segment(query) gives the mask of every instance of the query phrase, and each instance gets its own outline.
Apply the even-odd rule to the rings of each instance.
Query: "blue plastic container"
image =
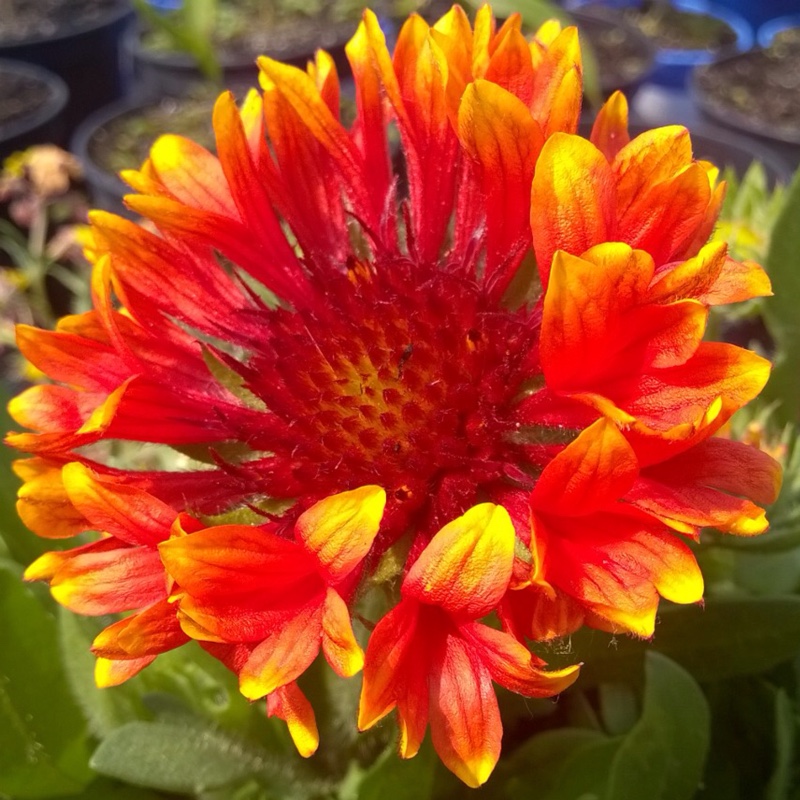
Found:
[[[776,18],[800,13],[800,0],[714,0],[715,4],[734,12],[745,18],[754,30],[769,21]]]
[[[671,5],[678,10],[682,11],[706,14],[717,18],[728,24],[736,34],[736,44],[713,53],[706,50],[658,49],[656,53],[656,67],[649,80],[653,83],[674,88],[683,88],[686,84],[692,69],[697,65],[709,63],[716,58],[727,56],[750,49],[754,43],[754,33],[752,28],[744,18],[714,3],[710,3],[703,0],[672,0]],[[621,9],[640,5],[639,0],[605,0],[602,4],[612,9]],[[567,0],[566,9],[576,9],[598,0]]]
[[[776,34],[788,28],[800,28],[800,13],[781,17],[768,21],[759,28],[757,32],[757,43],[759,47],[766,48],[770,46]],[[800,6],[800,0],[798,0],[798,6]]]

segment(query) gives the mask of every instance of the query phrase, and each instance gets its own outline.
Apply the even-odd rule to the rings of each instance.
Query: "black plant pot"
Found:
[[[67,86],[59,77],[39,67],[25,63],[2,59],[0,63],[0,99],[3,103],[5,112],[8,114],[10,99],[4,95],[17,87],[28,87],[41,96],[39,104],[7,121],[0,121],[0,160],[15,151],[24,149],[31,145],[48,142],[63,144],[65,140],[65,133],[63,113],[68,101],[69,93]]]
[[[186,53],[154,51],[144,45],[141,30],[133,27],[124,35],[123,48],[126,57],[132,67],[136,97],[153,98],[165,95],[181,95],[189,92],[200,83],[208,80],[201,72],[192,56]],[[315,51],[320,48],[328,51],[335,61],[340,76],[349,75],[350,71],[344,48],[357,27],[354,22],[331,26],[321,32],[321,37],[310,39],[307,45],[297,47],[296,42],[284,48],[276,41],[274,48],[268,48],[266,52],[248,51],[237,53],[223,53],[219,56],[223,86],[248,84],[254,86],[258,85],[258,69],[255,60],[261,55],[267,55],[282,62],[305,68],[309,60],[313,60]]]
[[[692,99],[704,114],[718,123],[754,138],[750,141],[761,141],[781,155],[794,168],[800,166],[800,125],[794,124],[781,125],[778,121],[766,119],[759,114],[740,110],[730,100],[742,95],[736,91],[739,84],[751,91],[754,84],[751,76],[756,68],[756,59],[764,60],[768,51],[754,50],[749,52],[726,58],[696,70],[692,76],[690,91]],[[778,85],[770,85],[759,77],[757,84],[758,95],[763,96],[765,92],[776,92],[779,96],[784,91],[779,84],[790,77],[788,66],[783,70],[778,63],[774,70],[774,79]],[[725,96],[721,97],[709,90],[714,82],[718,82],[724,73],[722,83],[725,89]],[[793,73],[800,74],[800,55],[794,53]]]
[[[15,59],[38,65],[50,70],[63,79],[70,91],[70,103],[65,112],[65,124],[70,131],[90,113],[123,96],[127,81],[121,67],[120,44],[122,34],[134,17],[129,0],[118,0],[101,18],[91,23],[69,25],[48,38],[33,38],[21,41],[0,43],[0,57]]]
[[[619,19],[589,11],[575,11],[570,13],[571,20],[578,26],[580,39],[588,42],[597,61],[599,90],[605,100],[616,90],[622,90],[628,99],[632,98],[641,85],[647,81],[655,67],[656,49],[652,42],[639,31]]]

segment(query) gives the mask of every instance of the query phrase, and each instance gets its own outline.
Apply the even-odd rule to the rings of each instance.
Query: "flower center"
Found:
[[[513,409],[523,383],[531,377],[525,354],[533,351],[532,332],[523,315],[488,306],[475,283],[440,271],[422,285],[413,280],[413,265],[401,260],[374,270],[362,266],[325,284],[323,301],[303,311],[275,310],[269,346],[250,363],[259,379],[251,385],[281,422],[279,436],[270,435],[269,449],[301,486],[335,491],[372,482],[380,484],[399,501],[417,506],[459,475],[465,481],[465,503],[473,503],[477,485],[502,478],[507,463],[519,463],[520,454],[509,434],[514,430]]]

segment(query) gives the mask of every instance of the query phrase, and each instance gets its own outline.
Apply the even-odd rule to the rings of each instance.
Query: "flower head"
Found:
[[[685,541],[706,525],[743,536],[761,532],[779,481],[778,465],[762,452],[714,435],[733,413],[760,392],[770,369],[765,359],[735,346],[702,342],[709,306],[770,293],[762,268],[730,259],[723,245],[706,245],[724,190],[710,165],[693,160],[687,131],[671,126],[629,140],[625,99],[615,94],[602,110],[589,140],[577,135],[582,68],[576,30],[547,22],[529,42],[514,15],[498,29],[487,6],[473,24],[457,5],[432,27],[414,15],[403,27],[392,57],[370,11],[347,48],[355,80],[356,121],[347,127],[340,119],[340,84],[331,58],[321,52],[305,71],[260,58],[262,93],[250,92],[240,108],[226,92],[215,106],[216,154],[175,135],[160,138],[141,170],[128,172],[128,207],[151,220],[154,230],[104,212],[93,213],[94,310],[62,320],[55,332],[20,327],[19,347],[54,383],[33,387],[11,402],[12,416],[29,431],[9,434],[8,443],[33,455],[21,464],[20,513],[37,534],[63,537],[93,527],[111,534],[86,549],[42,557],[28,577],[48,579],[57,597],[81,612],[136,611],[101,635],[94,649],[128,675],[157,653],[191,636],[238,674],[243,693],[286,720],[303,755],[318,746],[312,709],[296,682],[321,650],[335,672],[351,676],[363,663],[351,616],[372,587],[383,582],[393,600],[368,639],[359,725],[366,729],[397,707],[403,756],[413,756],[430,721],[435,746],[447,766],[472,786],[484,782],[498,758],[501,730],[491,680],[530,697],[555,694],[575,679],[575,668],[549,673],[524,642],[564,635],[582,624],[652,636],[659,595],[684,604],[701,600],[703,579]],[[158,444],[158,464],[125,463],[118,441]],[[401,152],[392,154],[387,130],[399,130]],[[497,610],[502,632],[479,621]]]

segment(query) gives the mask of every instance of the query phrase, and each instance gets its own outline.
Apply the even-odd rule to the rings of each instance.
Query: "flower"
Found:
[[[473,26],[457,5],[432,27],[412,15],[390,56],[374,14],[366,13],[347,50],[355,78],[356,116],[350,127],[340,122],[338,74],[323,52],[305,71],[260,58],[262,93],[250,92],[240,108],[226,92],[215,106],[216,155],[179,136],[161,137],[142,168],[124,175],[136,192],[125,201],[155,229],[103,212],[93,213],[93,311],[63,319],[54,332],[20,326],[19,348],[53,383],[30,388],[10,403],[11,414],[27,431],[9,434],[8,443],[33,455],[21,464],[20,513],[39,535],[68,536],[90,527],[112,534],[82,551],[46,556],[30,570],[77,610],[133,610],[94,646],[125,675],[184,636],[195,639],[238,674],[243,692],[286,720],[301,754],[314,752],[318,737],[311,706],[297,683],[320,649],[337,673],[350,675],[361,667],[360,637],[369,629],[359,726],[366,728],[397,707],[403,757],[414,755],[429,720],[442,761],[471,786],[485,782],[499,755],[500,724],[490,680],[532,697],[555,694],[573,680],[577,671],[547,672],[524,643],[567,634],[582,624],[651,637],[660,595],[684,604],[701,601],[703,579],[687,543],[706,525],[741,536],[763,532],[780,469],[768,455],[714,434],[765,385],[770,364],[749,350],[703,340],[709,306],[769,294],[769,282],[758,264],[734,262],[723,245],[706,245],[724,192],[711,165],[693,161],[687,131],[670,126],[630,139],[623,96],[609,98],[588,140],[577,135],[582,68],[576,30],[547,22],[528,43],[514,15],[497,30],[488,6],[479,10]],[[147,564],[116,594],[99,553],[113,550]],[[76,475],[88,476],[127,521],[89,507],[75,487]],[[150,464],[133,464],[119,440],[157,445]],[[354,629],[376,585],[388,590],[390,602]],[[95,606],[71,601],[65,585],[96,593]],[[146,541],[134,536],[137,519],[159,519]],[[401,154],[389,151],[389,125],[399,130]],[[165,610],[147,645],[152,607]],[[480,621],[496,610],[503,631]]]

